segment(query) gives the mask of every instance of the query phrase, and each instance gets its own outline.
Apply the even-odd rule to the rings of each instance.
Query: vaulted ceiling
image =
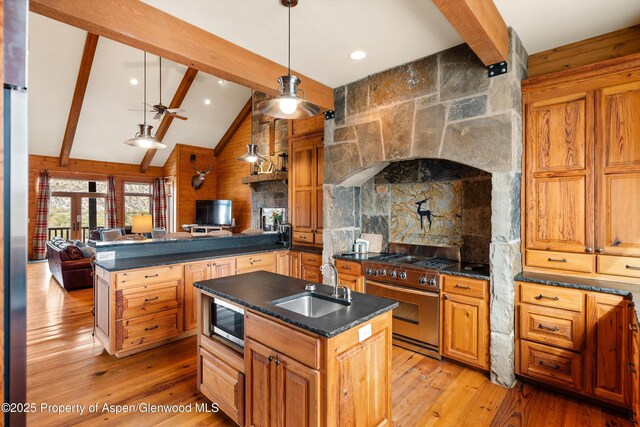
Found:
[[[416,59],[461,43],[462,39],[429,0],[300,0],[300,4],[292,10],[292,68],[330,87],[336,87],[388,68]],[[139,164],[146,151],[123,145],[122,141],[132,137],[142,119],[142,113],[127,111],[142,106],[142,52],[100,37],[79,122],[71,157]],[[30,18],[29,89],[29,153],[57,156],[60,150],[86,36],[85,32],[31,13]],[[517,31],[528,51],[533,53],[640,23],[640,0],[494,0],[506,23]],[[287,15],[279,0],[144,0],[149,4],[279,63],[286,65]],[[183,103],[189,121],[174,120],[164,140],[170,148],[158,151],[151,165],[163,165],[175,142],[214,148],[250,95],[250,90],[229,82],[220,84],[215,76],[198,73]],[[163,60],[163,104],[168,105],[186,70],[185,66]],[[158,99],[158,58],[149,54],[147,101],[153,105]],[[351,60],[348,53],[357,49],[367,51],[367,57],[359,62]],[[148,116],[146,120],[157,128],[160,122]],[[136,87],[130,83],[132,77],[140,81]]]

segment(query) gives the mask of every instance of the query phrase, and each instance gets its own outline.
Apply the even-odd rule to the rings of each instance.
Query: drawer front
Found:
[[[117,331],[116,342],[117,350],[124,350],[175,337],[182,331],[181,314],[178,309],[173,309],[145,316],[140,316],[132,319],[117,321],[116,326]]]
[[[559,287],[519,282],[520,290],[520,302],[536,305],[569,310],[579,312],[584,312],[585,297],[584,292],[574,289],[570,289]]]
[[[352,291],[359,292],[363,292],[363,288],[361,290],[359,277],[345,274],[338,274],[338,283],[342,285],[346,286]]]
[[[341,260],[335,260],[335,265],[339,273],[355,276],[359,276],[361,273],[361,265],[356,262],[352,262]]]
[[[316,369],[320,369],[320,358],[321,346],[320,339],[295,330],[290,326],[281,324],[265,318],[247,310],[245,313],[245,335],[273,349],[278,352],[285,354],[310,367]]]
[[[597,257],[597,264],[598,273],[630,277],[640,278],[640,258],[599,255]]]
[[[139,285],[150,284],[182,279],[182,265],[173,265],[171,266],[166,266],[120,272],[116,274],[116,280],[118,288],[124,288],[131,285]]]
[[[275,253],[263,253],[259,254],[251,255],[237,257],[236,262],[236,267],[238,271],[267,269],[270,270],[272,267],[275,273],[277,263],[276,262],[277,257]]]
[[[526,265],[530,266],[550,269],[583,272],[591,273],[595,271],[595,256],[590,254],[580,254],[561,252],[526,250]]]
[[[583,372],[582,365],[582,358],[581,354],[544,345],[529,342],[525,340],[520,340],[520,374],[548,383],[579,392],[582,392],[582,376]]]
[[[219,404],[226,414],[242,426],[244,418],[244,374],[238,371],[220,359],[200,347],[201,367],[201,379],[200,389],[211,400]]]
[[[308,266],[316,267],[320,267],[322,263],[322,256],[319,254],[310,253],[302,252],[301,255],[301,264]]]
[[[311,232],[297,232],[297,231],[292,233],[292,240],[295,242],[303,244],[313,244],[314,242],[314,234]]]
[[[318,283],[322,283],[322,275],[320,269],[317,267],[310,267],[306,265],[301,265],[301,279],[304,280],[313,282]]]
[[[445,292],[466,296],[484,299],[487,299],[488,285],[488,281],[455,276],[444,275],[442,276],[443,282],[443,288]]]
[[[116,306],[116,320],[135,317],[142,315],[150,314],[164,310],[177,308],[181,305],[182,295],[182,286],[181,281],[174,281],[155,285],[145,285],[122,290],[123,289],[116,290],[115,296]]]
[[[519,307],[520,313],[519,323],[520,329],[520,338],[570,350],[581,351],[583,347],[585,330],[585,319],[583,314],[565,310],[524,304]]]

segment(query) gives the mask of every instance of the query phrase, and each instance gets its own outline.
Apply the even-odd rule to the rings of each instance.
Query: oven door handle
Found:
[[[398,292],[402,292],[422,296],[429,296],[438,297],[439,293],[434,291],[427,291],[415,290],[410,288],[399,286],[388,285],[373,281],[366,281],[367,286],[371,285],[377,287],[391,291]]]

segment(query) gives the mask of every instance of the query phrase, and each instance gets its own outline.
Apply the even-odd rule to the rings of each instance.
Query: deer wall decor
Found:
[[[422,205],[427,203],[426,202],[430,199],[428,198],[421,201],[416,202],[415,204],[417,207],[417,213],[420,217],[420,221],[421,229],[424,229],[423,219],[426,217],[429,223],[429,230],[431,229],[432,223],[431,214],[432,214],[431,210],[427,209],[422,209]]]
[[[195,163],[196,155],[192,153],[190,159],[192,166],[196,173],[196,175],[192,176],[191,184],[193,189],[197,190],[201,188],[205,180],[207,175],[213,170],[213,163],[211,163],[209,169],[201,171],[197,168]]]

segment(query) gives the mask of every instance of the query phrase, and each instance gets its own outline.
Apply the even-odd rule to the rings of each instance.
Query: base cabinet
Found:
[[[213,402],[217,403],[220,408],[231,418],[240,425],[244,425],[244,391],[245,379],[244,373],[240,372],[220,358],[215,356],[203,348],[200,348],[200,377],[199,390]]]
[[[336,260],[335,265],[338,272],[338,283],[347,287],[352,291],[364,293],[364,286],[365,280],[362,274],[360,263],[341,260]]]
[[[184,305],[184,330],[186,331],[195,329],[197,325],[197,312],[196,308],[197,296],[197,288],[193,287],[193,283],[200,281],[230,276],[235,274],[235,258],[219,258],[219,259],[187,264],[184,267],[185,286]]]

